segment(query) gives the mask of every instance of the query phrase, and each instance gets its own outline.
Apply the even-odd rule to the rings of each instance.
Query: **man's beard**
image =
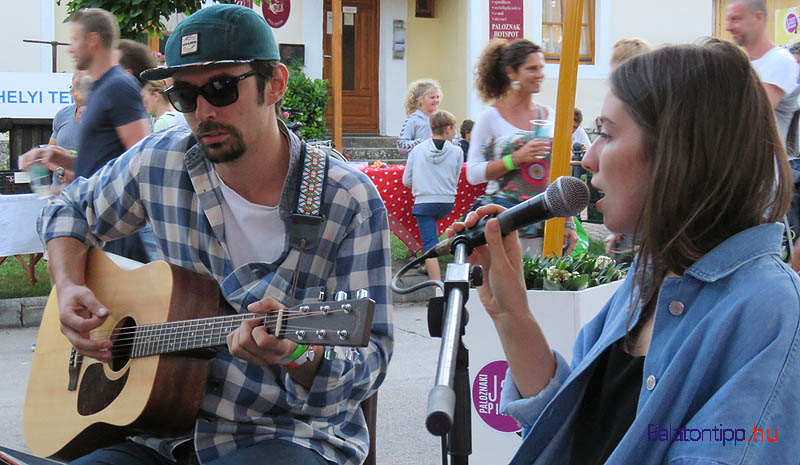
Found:
[[[86,71],[90,68],[91,62],[90,58],[84,57],[78,57],[76,56],[74,60],[75,62],[76,69],[80,71]]]
[[[205,155],[208,160],[215,164],[231,162],[237,160],[246,152],[247,148],[244,142],[241,134],[235,127],[212,121],[200,121],[194,132],[196,139],[203,149]],[[229,135],[223,142],[210,144],[206,144],[202,141],[202,137],[207,134],[216,132],[225,132]]]

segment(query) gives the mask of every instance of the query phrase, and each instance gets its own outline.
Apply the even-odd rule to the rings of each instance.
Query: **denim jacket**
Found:
[[[607,464],[796,464],[800,462],[800,362],[798,330],[800,319],[799,277],[779,259],[782,224],[761,224],[732,236],[692,265],[681,277],[666,278],[660,289],[650,347],[645,361],[636,417],[608,460]],[[624,336],[628,320],[634,272],[593,320],[584,326],[574,345],[571,365],[556,352],[557,370],[549,385],[534,397],[522,399],[509,371],[501,400],[501,411],[512,416],[524,427],[524,440],[511,464],[568,464],[576,415],[591,375],[590,365],[616,340]],[[631,325],[637,320],[640,309],[636,308]]]

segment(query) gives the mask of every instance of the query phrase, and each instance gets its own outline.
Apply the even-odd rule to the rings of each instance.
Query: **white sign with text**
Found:
[[[0,72],[0,118],[6,117],[15,118],[52,118],[58,110],[74,102],[69,92],[72,74],[68,73],[60,73]]]

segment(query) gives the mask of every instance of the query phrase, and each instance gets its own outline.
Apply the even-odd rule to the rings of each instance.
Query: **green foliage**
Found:
[[[605,246],[604,241],[600,240],[591,240],[588,249],[588,254],[597,256],[605,254]]]
[[[35,272],[37,279],[36,285],[31,285],[28,275],[14,257],[8,257],[0,266],[0,299],[16,298],[48,295],[51,288],[51,283],[46,264],[43,260],[39,261],[35,266]]]
[[[405,264],[406,257],[408,252],[408,248],[395,234],[391,233],[390,236],[390,248],[392,260],[401,264]],[[452,263],[454,258],[450,255],[446,255],[437,257],[441,270],[446,270],[447,264]],[[445,235],[443,233],[439,239],[441,241],[445,239]],[[418,256],[422,255],[420,250],[417,255]],[[444,278],[444,273],[442,275]]]
[[[328,103],[327,80],[319,79],[311,79],[307,77],[296,63],[290,63],[290,72],[287,89],[282,104],[298,112],[293,117],[303,123],[301,132],[305,140],[323,139],[327,131],[325,118],[326,108]]]
[[[627,273],[628,264],[618,264],[612,259],[603,255],[597,256],[584,254],[576,258],[568,256],[558,258],[550,257],[543,258],[538,256],[534,258],[526,255],[523,259],[523,271],[527,288],[537,290],[561,290],[576,291],[612,282],[623,278]]]
[[[167,28],[161,21],[162,17],[166,18],[177,12],[190,14],[198,10],[201,6],[202,0],[67,0],[67,12],[70,14],[80,9],[89,8],[103,8],[116,16],[119,25],[121,37],[126,38],[137,39],[142,33],[155,34],[161,36],[161,32]],[[214,0],[220,3],[233,3],[235,0]],[[260,5],[262,0],[255,0],[255,5]],[[61,5],[62,0],[56,0],[57,5]]]

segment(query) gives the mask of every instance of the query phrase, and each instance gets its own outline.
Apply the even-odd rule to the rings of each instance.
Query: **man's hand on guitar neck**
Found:
[[[111,361],[111,341],[107,339],[91,339],[90,331],[102,325],[109,314],[108,310],[99,302],[92,291],[85,285],[86,260],[88,249],[82,242],[70,237],[60,237],[47,242],[49,258],[49,269],[58,292],[59,315],[61,323],[61,331],[81,354],[107,363]]]
[[[248,362],[261,366],[272,365],[287,357],[295,351],[297,344],[287,339],[278,338],[268,333],[265,327],[259,319],[253,320],[244,320],[239,328],[227,336],[227,344],[231,354]],[[322,354],[318,354],[313,360],[294,368],[285,368],[291,377],[297,382],[307,388],[311,387],[319,365],[322,359]],[[256,314],[265,314],[285,307],[272,298],[265,298],[248,306],[249,311]]]

